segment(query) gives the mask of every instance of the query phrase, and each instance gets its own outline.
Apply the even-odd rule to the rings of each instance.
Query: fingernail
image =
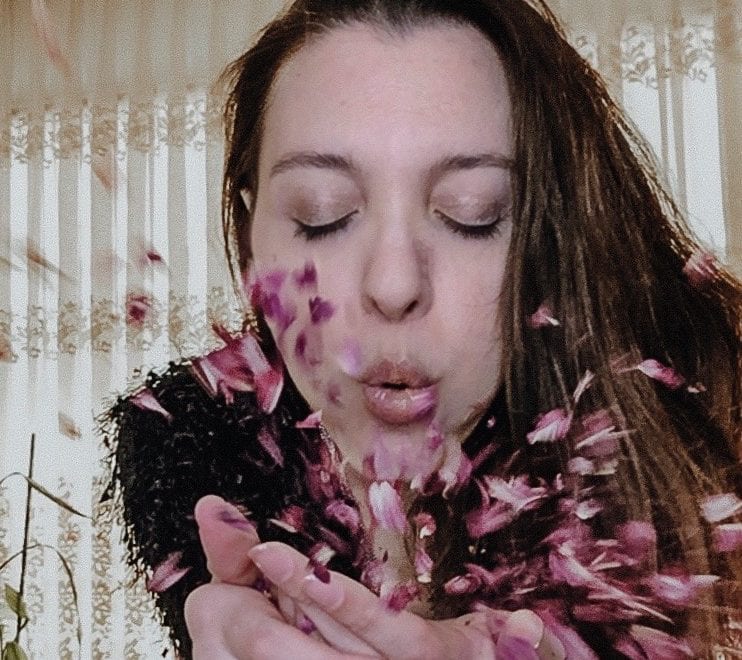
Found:
[[[255,525],[248,520],[238,512],[238,510],[231,507],[227,508],[226,507],[220,511],[218,515],[219,520],[232,527],[241,531],[255,533],[256,530]]]
[[[344,597],[343,589],[338,580],[331,579],[326,582],[319,579],[313,572],[304,577],[304,593],[318,605],[324,609],[329,610],[335,610],[341,605]]]
[[[294,569],[293,563],[289,557],[278,549],[265,544],[259,544],[250,550],[248,554],[252,560],[265,577],[273,583],[279,585],[285,582],[293,575]]]

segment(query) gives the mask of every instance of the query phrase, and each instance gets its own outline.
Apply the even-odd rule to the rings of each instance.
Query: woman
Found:
[[[593,72],[566,42],[548,9],[516,0],[415,2],[299,0],[265,29],[256,45],[230,67],[223,226],[257,318],[256,329],[226,341],[223,350],[148,378],[147,388],[114,407],[115,466],[132,560],[141,569],[155,568],[150,585],[181,652],[199,657],[681,657],[706,654],[723,636],[739,587],[739,479],[740,285],[721,266],[702,256],[653,173],[649,157]]]

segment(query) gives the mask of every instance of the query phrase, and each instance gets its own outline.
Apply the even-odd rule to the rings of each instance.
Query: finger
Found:
[[[207,566],[213,581],[248,586],[254,583],[259,574],[254,564],[248,555],[249,550],[260,542],[254,527],[241,513],[237,508],[216,495],[206,495],[196,503],[194,514],[198,526],[200,540],[206,556]]]
[[[499,660],[503,658],[511,658],[521,660],[564,660],[566,655],[562,644],[548,629],[538,615],[531,611],[523,609],[512,613],[507,619],[499,634],[496,649],[496,656]]]
[[[362,640],[340,623],[335,620],[332,616],[315,605],[311,604],[301,603],[295,601],[298,612],[308,620],[321,636],[321,638],[337,650],[347,653],[379,657],[375,649]]]
[[[361,584],[339,573],[331,572],[331,579],[326,583],[318,579],[308,567],[308,559],[289,546],[275,542],[268,542],[254,547],[249,554],[264,575],[272,582],[301,603],[314,605],[382,655],[398,658],[419,657],[423,649],[429,657],[434,657],[443,641],[436,639],[435,628],[427,624],[422,618],[404,610],[398,612],[389,610],[379,598]]]
[[[205,584],[190,593],[185,604],[185,618],[189,633],[193,641],[193,660],[272,660],[276,658],[302,658],[308,660],[359,660],[364,656],[351,656],[337,652],[329,646],[306,635],[286,622],[272,603],[262,594],[254,590],[227,584]]]

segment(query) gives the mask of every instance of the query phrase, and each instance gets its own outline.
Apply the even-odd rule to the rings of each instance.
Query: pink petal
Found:
[[[320,410],[309,414],[305,419],[300,421],[295,424],[295,428],[302,429],[315,429],[320,428],[321,424],[322,415],[322,411]]]
[[[673,369],[664,365],[659,361],[652,359],[647,359],[638,364],[635,368],[651,378],[660,382],[671,389],[676,389],[680,387],[685,383],[685,379]]]
[[[152,392],[148,389],[143,389],[134,395],[130,400],[135,406],[143,410],[148,410],[159,413],[166,418],[168,422],[172,421],[172,415],[164,408],[161,405]]]
[[[43,45],[47,55],[54,66],[64,77],[68,79],[72,77],[72,70],[69,61],[62,51],[57,35],[57,30],[50,16],[44,0],[32,0],[31,6],[33,26]]]
[[[598,501],[594,499],[591,499],[580,502],[575,509],[575,515],[581,520],[587,520],[593,517],[603,509],[603,505]]]
[[[683,271],[688,281],[694,286],[700,286],[710,281],[715,277],[717,272],[716,263],[716,258],[714,254],[705,250],[698,250],[693,253],[684,266]]]
[[[292,274],[294,282],[299,289],[309,288],[310,289],[315,288],[317,284],[317,273],[316,268],[313,262],[307,261],[302,269],[294,270]]]
[[[444,591],[450,595],[465,595],[474,593],[481,587],[481,580],[476,576],[469,574],[462,575],[456,576],[447,581],[444,585]]]
[[[414,562],[415,568],[415,572],[418,582],[423,583],[431,583],[431,573],[433,566],[433,561],[424,548],[419,547],[416,549]]]
[[[540,660],[540,656],[537,651],[532,641],[510,635],[503,634],[498,639],[496,645],[496,656],[497,660]]]
[[[492,417],[489,417],[486,423],[486,427],[489,429],[493,429],[495,427],[496,423],[496,419],[494,416],[490,416]]]
[[[714,523],[742,512],[742,501],[732,492],[707,497],[701,504],[703,516],[709,523]]]
[[[328,301],[327,301],[317,296],[309,299],[309,305],[311,322],[314,324],[320,324],[332,318],[335,312],[334,306]]]
[[[560,324],[558,320],[554,317],[549,307],[544,302],[528,319],[528,324],[530,327],[535,329],[548,326],[559,326]]]
[[[457,439],[451,438],[446,443],[445,460],[438,472],[438,476],[444,484],[442,495],[444,498],[448,496],[450,492],[457,489],[468,481],[471,475],[472,469],[471,462],[462,449],[461,444]]]
[[[258,433],[257,438],[260,444],[271,457],[278,466],[283,467],[284,465],[284,458],[283,453],[277,443],[274,434],[263,426]]]
[[[420,594],[420,588],[416,581],[410,581],[396,584],[386,589],[386,585],[382,585],[381,597],[383,602],[387,608],[393,611],[398,612],[402,610]]]
[[[683,575],[661,574],[657,573],[647,578],[647,584],[656,596],[663,601],[674,607],[683,608],[690,606],[696,598],[699,590],[709,586],[718,580],[718,576],[708,575]]]
[[[392,486],[388,481],[373,482],[369,488],[368,498],[372,514],[375,520],[382,528],[404,533],[407,528],[407,522],[400,495]]]
[[[616,537],[620,542],[625,552],[640,561],[649,560],[654,560],[657,539],[655,529],[651,523],[643,521],[630,521],[616,528]]]
[[[562,643],[565,653],[566,658],[578,660],[599,660],[598,657],[573,628],[565,625],[560,621],[549,611],[545,609],[538,609],[536,612],[544,622],[546,628]]]
[[[350,530],[353,534],[357,533],[360,528],[360,515],[357,509],[340,500],[333,500],[325,506],[325,513],[328,517],[337,521]]]
[[[421,539],[431,536],[436,532],[436,524],[435,520],[431,514],[424,512],[422,512],[415,515],[414,520],[415,526],[418,531],[418,538]]]
[[[178,551],[169,553],[166,559],[155,567],[152,576],[146,582],[146,590],[157,593],[165,591],[181,579],[192,567],[178,568],[178,565],[182,557],[182,552]]]
[[[550,411],[539,416],[533,431],[527,434],[527,440],[529,444],[534,444],[540,442],[552,442],[563,439],[568,433],[572,420],[572,414],[567,412],[562,408],[558,408]]]
[[[487,491],[490,497],[501,502],[508,504],[516,511],[528,509],[532,509],[536,503],[547,495],[547,489],[543,486],[531,487],[528,483],[528,478],[525,474],[517,477],[512,477],[507,483],[503,478],[486,476],[484,480],[487,486]]]
[[[567,470],[570,474],[577,474],[583,476],[593,474],[595,471],[595,466],[593,462],[583,457],[576,457],[568,461]]]
[[[682,657],[693,657],[693,651],[684,640],[679,639],[664,632],[656,629],[638,625],[634,625],[630,627],[629,633],[640,645],[649,658],[653,660],[677,660]]]
[[[486,505],[467,514],[465,519],[468,532],[472,538],[477,539],[487,534],[495,532],[503,528],[512,522],[516,515],[513,509],[508,505],[498,501],[495,505]]]
[[[732,552],[742,547],[742,523],[731,523],[719,525],[712,531],[713,546],[717,552]]]

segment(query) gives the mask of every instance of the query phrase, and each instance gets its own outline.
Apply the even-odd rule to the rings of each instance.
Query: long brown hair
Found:
[[[622,500],[615,505],[624,519],[653,520],[661,535],[658,563],[681,561],[690,573],[722,572],[731,591],[725,596],[734,600],[742,573],[738,554],[729,556],[722,567],[711,556],[708,530],[698,511],[702,494],[739,489],[742,286],[719,262],[706,266],[705,277],[688,277],[688,264],[701,249],[688,230],[682,214],[662,184],[649,149],[609,95],[601,78],[568,43],[557,21],[543,2],[518,0],[298,0],[263,31],[255,45],[224,72],[230,88],[225,114],[227,146],[223,194],[223,228],[231,268],[245,269],[250,260],[250,217],[239,192],[259,193],[258,164],[264,116],[276,72],[302,45],[339,25],[359,22],[401,34],[423,23],[447,21],[475,27],[497,47],[509,83],[515,141],[513,229],[501,314],[504,347],[503,388],[512,442],[519,446],[539,413],[561,406],[571,407],[570,392],[588,368],[597,376],[585,404],[607,409],[630,435],[622,444],[624,457],[615,476]],[[635,364],[650,357],[682,373],[696,389],[664,390],[634,370],[617,374],[616,364]],[[534,330],[525,320],[546,300],[561,325]],[[713,640],[718,622],[714,615],[698,617],[707,640]],[[560,463],[570,460],[569,450],[564,450]]]

